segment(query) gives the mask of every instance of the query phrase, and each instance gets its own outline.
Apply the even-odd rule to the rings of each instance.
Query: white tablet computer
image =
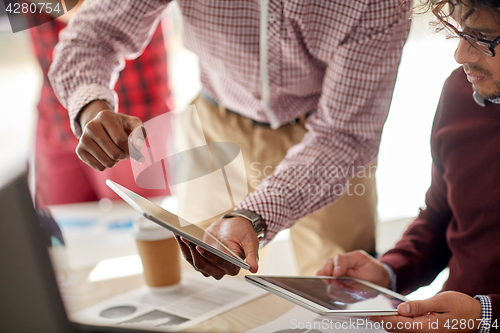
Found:
[[[244,269],[249,270],[250,266],[242,259],[232,251],[214,236],[198,226],[194,224],[181,225],[178,216],[164,209],[158,205],[146,199],[132,191],[108,179],[105,183],[125,201],[145,217],[150,220],[197,245],[227,261]]]
[[[361,316],[372,316],[393,315],[397,314],[397,306],[401,303],[409,300],[399,294],[371,283],[357,279],[348,277],[335,278],[333,277],[297,277],[246,275],[246,280],[251,283],[301,306],[319,314],[326,315]]]

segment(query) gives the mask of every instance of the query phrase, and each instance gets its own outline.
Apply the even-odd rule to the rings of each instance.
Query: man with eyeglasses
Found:
[[[427,1],[442,28],[460,39],[454,58],[463,66],[454,71],[445,83],[435,118],[431,138],[432,158],[432,182],[426,196],[426,207],[409,227],[399,242],[377,261],[362,251],[357,251],[339,255],[329,260],[317,274],[337,276],[348,275],[367,280],[407,295],[421,286],[429,284],[445,267],[449,267],[449,276],[443,287],[442,292],[426,300],[406,302],[398,305],[399,316],[375,317],[371,319],[381,322],[387,330],[401,332],[469,332],[478,331],[482,333],[500,331],[500,165],[500,58],[498,46],[500,39],[500,1],[482,0],[456,0],[452,1]]]

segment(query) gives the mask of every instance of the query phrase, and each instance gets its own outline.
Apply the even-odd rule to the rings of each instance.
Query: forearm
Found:
[[[444,176],[444,168],[441,161],[441,146],[435,138],[435,133],[440,130],[439,119],[442,107],[438,107],[431,137],[431,148],[433,160],[432,167],[432,179],[430,187],[426,194],[426,208],[421,210],[419,216],[408,228],[402,238],[395,247],[382,256],[380,260],[393,268],[397,276],[397,291],[404,294],[408,293],[423,285],[429,284],[448,264],[451,254],[448,244],[446,234],[450,221],[454,217],[448,201],[449,195],[448,184]]]
[[[392,268],[396,278],[395,291],[404,294],[410,293],[421,286],[429,284],[446,266],[450,257],[450,252],[446,242],[445,231],[446,233],[446,224],[430,223],[422,219],[417,219],[408,229],[394,248],[390,250],[381,257],[380,261]]]
[[[148,42],[152,32],[158,22],[161,13],[168,1],[137,1],[133,2],[117,0],[86,0],[66,29],[60,35],[60,41],[55,50],[53,63],[49,72],[49,78],[59,100],[68,109],[73,130],[78,137],[81,133],[80,123],[75,122],[82,108],[94,100],[105,100],[112,109],[116,109],[117,95],[111,90],[117,79],[119,71],[123,68],[125,58],[133,58],[139,55]]]
[[[374,168],[364,167],[371,164],[376,157],[377,151],[377,143],[371,146],[360,143],[341,133],[334,131],[329,139],[322,138],[310,133],[304,138],[300,144],[290,149],[286,157],[278,166],[274,174],[263,180],[259,187],[242,202],[238,207],[249,209],[258,213],[267,224],[265,240],[269,241],[281,230],[292,226],[295,221],[329,204],[339,198],[344,193],[357,191],[362,195],[365,190],[364,188],[352,188],[347,185],[347,179],[354,177],[358,172],[375,173]]]

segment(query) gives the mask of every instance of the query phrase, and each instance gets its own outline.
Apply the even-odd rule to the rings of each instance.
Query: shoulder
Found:
[[[454,71],[453,71],[444,84],[436,114],[436,119],[442,118],[457,120],[463,118],[467,120],[481,118],[493,118],[497,119],[500,106],[486,101],[486,106],[481,106],[477,104],[473,97],[473,93],[472,84],[468,81],[465,73],[462,67],[460,67]]]
[[[452,120],[456,120],[464,116],[470,115],[472,110],[482,108],[473,100],[473,92],[471,83],[467,79],[462,67],[459,67],[451,73],[451,74],[444,83],[435,118],[435,125],[443,120],[447,122]]]
[[[482,107],[476,104],[472,96],[473,94],[472,85],[468,82],[462,66],[453,71],[444,83],[434,119],[432,128],[431,139],[432,156],[435,164],[439,164],[442,145],[450,140],[450,135],[454,136],[457,128],[461,127],[460,123],[466,122],[468,117],[477,113],[472,111]]]
[[[453,99],[458,99],[471,101],[473,102],[472,94],[473,94],[472,86],[470,82],[468,82],[466,75],[462,67],[460,67],[453,71],[446,81],[443,87],[442,97],[448,98],[453,96]]]

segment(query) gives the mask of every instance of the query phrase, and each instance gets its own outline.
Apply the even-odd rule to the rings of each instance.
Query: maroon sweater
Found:
[[[461,67],[452,73],[445,83],[434,121],[431,138],[431,147],[433,160],[432,171],[432,183],[426,195],[426,208],[421,210],[417,219],[413,222],[395,248],[389,251],[380,260],[392,267],[397,275],[397,291],[405,294],[431,282],[441,270],[448,266],[451,274],[442,289],[462,292],[472,296],[479,295],[490,295],[493,306],[493,319],[500,319],[500,106],[487,102],[485,107],[477,106],[472,97],[472,88]]]

